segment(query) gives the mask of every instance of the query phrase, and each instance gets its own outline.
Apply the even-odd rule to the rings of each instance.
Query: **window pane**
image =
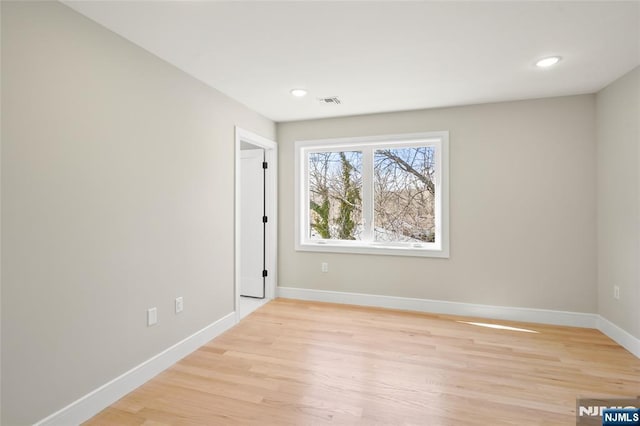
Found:
[[[309,238],[316,239],[361,240],[362,228],[362,152],[356,151],[339,151],[337,152],[326,152],[310,153],[308,158],[309,182],[309,197],[310,201],[309,210]]]
[[[375,150],[374,156],[374,239],[379,242],[435,242],[435,148],[427,146],[402,148],[382,149]]]

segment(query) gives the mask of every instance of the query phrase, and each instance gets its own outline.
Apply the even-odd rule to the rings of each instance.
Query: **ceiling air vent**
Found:
[[[318,101],[322,104],[337,105],[341,104],[341,102],[339,98],[334,96],[335,97],[326,97],[318,98]]]

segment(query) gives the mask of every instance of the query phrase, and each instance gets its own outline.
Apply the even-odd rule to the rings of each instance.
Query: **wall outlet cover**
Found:
[[[157,309],[158,308],[154,307],[147,310],[147,325],[150,326],[156,325],[158,321],[157,310]]]

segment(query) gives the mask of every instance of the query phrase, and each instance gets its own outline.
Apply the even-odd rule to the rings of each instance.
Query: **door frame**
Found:
[[[240,285],[241,274],[240,265],[240,244],[241,226],[240,207],[241,175],[240,171],[241,163],[241,147],[243,142],[253,145],[257,148],[264,149],[266,161],[268,165],[265,182],[266,188],[266,214],[268,218],[265,235],[266,243],[266,264],[268,275],[265,279],[265,299],[274,299],[277,282],[277,159],[278,155],[276,142],[239,127],[235,126],[235,203],[234,218],[235,238],[234,245],[235,249],[234,256],[235,313],[238,321],[240,320],[240,311],[239,307],[241,290]]]

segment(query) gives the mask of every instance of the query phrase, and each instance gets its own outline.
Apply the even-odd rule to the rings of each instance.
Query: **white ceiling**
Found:
[[[523,2],[403,2],[395,1],[361,2],[315,2],[99,1],[64,1],[67,5],[272,120],[283,121],[437,107],[595,92],[640,63],[640,1],[624,2]],[[561,55],[564,59],[552,69],[541,70],[534,66],[535,60],[548,55]],[[321,105],[316,97],[339,96],[342,105]],[[310,93],[304,98],[292,98],[289,89],[303,87]]]

